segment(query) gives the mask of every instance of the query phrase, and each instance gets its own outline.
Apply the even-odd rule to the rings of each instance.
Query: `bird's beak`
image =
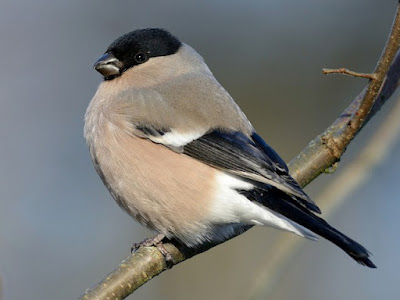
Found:
[[[98,72],[102,74],[105,79],[110,79],[115,77],[121,74],[121,72],[123,65],[117,58],[111,54],[107,53],[106,53],[98,59],[95,64],[94,67]]]

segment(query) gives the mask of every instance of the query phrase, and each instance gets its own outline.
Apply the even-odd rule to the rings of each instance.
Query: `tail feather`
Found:
[[[377,268],[369,258],[370,253],[367,249],[331,226],[324,220],[297,203],[292,201],[280,201],[278,200],[289,196],[275,188],[271,188],[267,193],[263,193],[262,197],[258,197],[254,199],[270,209],[280,213],[280,214],[330,241],[339,247],[360,264],[372,268]],[[254,191],[252,195],[254,198]]]

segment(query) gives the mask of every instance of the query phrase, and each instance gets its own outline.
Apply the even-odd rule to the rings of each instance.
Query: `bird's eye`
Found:
[[[139,64],[143,63],[148,60],[148,59],[145,53],[141,52],[137,53],[134,57],[134,60]]]

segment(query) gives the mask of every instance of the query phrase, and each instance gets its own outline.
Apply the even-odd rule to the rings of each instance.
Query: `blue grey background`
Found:
[[[102,77],[91,68],[110,42],[122,34],[142,27],[165,27],[203,55],[214,74],[239,104],[262,136],[288,161],[329,124],[361,89],[367,81],[341,76],[323,76],[320,68],[345,66],[356,71],[372,71],[385,43],[396,8],[396,1],[363,0],[245,1],[118,1],[2,0],[0,6],[0,199],[0,299],[75,299],[101,279],[129,254],[131,244],[153,234],[137,224],[116,205],[93,169],[82,134],[84,112]],[[361,242],[374,254],[373,259],[379,268],[371,270],[359,266],[340,250],[326,241],[308,242],[300,254],[293,259],[289,268],[278,281],[273,293],[273,299],[386,299],[398,297],[398,277],[400,242],[398,237],[400,205],[399,191],[400,142],[381,165],[375,170],[370,180],[354,193],[329,221],[339,229]],[[274,241],[284,234],[267,228],[255,228],[246,234],[178,266],[156,278],[137,291],[131,299],[240,299],[248,297],[242,293],[251,286],[261,261],[265,260]],[[342,166],[357,154],[392,104],[389,104],[352,144],[343,160]],[[312,197],[341,171],[318,179],[305,189]]]

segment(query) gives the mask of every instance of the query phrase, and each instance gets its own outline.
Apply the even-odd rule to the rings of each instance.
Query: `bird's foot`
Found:
[[[163,240],[166,236],[162,234],[158,234],[158,235],[152,238],[149,238],[142,241],[138,243],[134,243],[131,248],[131,253],[135,252],[139,249],[143,247],[156,247],[161,253],[164,257],[166,262],[167,268],[171,268],[175,263],[175,262],[172,256],[165,247],[163,243]]]

